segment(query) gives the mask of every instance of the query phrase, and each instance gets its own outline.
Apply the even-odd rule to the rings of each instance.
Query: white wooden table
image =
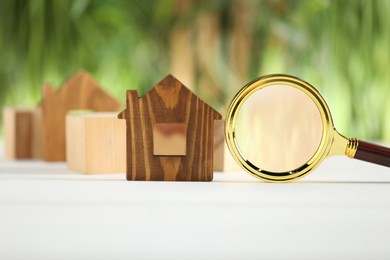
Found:
[[[390,259],[390,169],[340,157],[328,160],[309,176],[296,183],[286,184],[274,184],[264,183],[243,172],[235,173],[216,173],[212,183],[148,182],[126,182],[123,174],[85,175],[69,172],[64,163],[47,163],[39,161],[10,161],[0,160],[0,259],[218,259]]]

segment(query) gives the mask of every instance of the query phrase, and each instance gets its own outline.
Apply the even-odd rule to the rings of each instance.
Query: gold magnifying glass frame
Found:
[[[227,112],[225,127],[225,136],[228,147],[232,155],[238,164],[246,171],[255,177],[268,182],[289,182],[297,180],[308,174],[316,168],[325,158],[335,155],[346,155],[352,158],[355,156],[358,141],[354,138],[348,139],[337,132],[334,126],[330,111],[324,99],[316,89],[308,83],[298,78],[292,76],[279,74],[273,74],[260,77],[252,81],[243,87],[236,95],[231,102]],[[308,95],[313,100],[319,111],[321,116],[323,129],[321,141],[317,150],[307,163],[297,168],[287,172],[272,172],[262,169],[251,162],[247,159],[240,149],[236,137],[236,119],[242,105],[253,93],[271,85],[285,85],[293,87],[302,91]]]

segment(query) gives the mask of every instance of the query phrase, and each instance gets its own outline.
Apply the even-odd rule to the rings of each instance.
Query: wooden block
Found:
[[[79,112],[73,111],[66,116],[66,155],[68,168],[73,171],[90,174],[103,173],[107,173],[126,172],[126,125],[124,120],[117,119],[117,113],[91,112],[77,113]]]
[[[234,159],[231,154],[227,146],[225,139],[225,117],[224,119],[216,121],[215,122],[214,145],[214,171],[227,172],[238,172],[243,170],[239,165]]]
[[[239,172],[244,171],[240,166],[235,160],[231,154],[225,142],[224,147],[225,145],[224,154],[224,172]]]
[[[214,135],[214,120],[220,120],[222,116],[193,93],[172,75],[168,75],[143,96],[138,98],[137,91],[127,91],[127,105],[125,110],[120,113],[118,117],[126,120],[127,164],[127,180],[180,181],[211,181],[213,177]],[[153,130],[156,124],[165,124],[164,129],[169,129],[173,124],[187,126],[180,128],[186,131],[184,135],[186,153],[177,153],[178,149],[161,149],[162,153],[155,154]],[[178,146],[176,142],[172,141],[169,145]],[[181,147],[183,139],[179,138]],[[164,134],[169,136],[171,131]],[[177,134],[176,130],[172,132]]]
[[[214,145],[214,171],[227,172],[238,172],[243,170],[239,165],[234,159],[231,154],[226,144],[225,139],[224,126],[225,128],[225,119],[215,121]]]
[[[41,122],[41,112],[40,108],[31,108],[9,107],[4,107],[3,110],[4,143],[5,147],[5,157],[11,159],[24,159],[39,158],[41,155],[41,139],[42,135]]]
[[[92,110],[101,112],[108,111],[118,111],[120,107],[120,103],[101,89],[98,83],[84,71],[79,71],[71,76],[67,81],[63,83],[60,89],[56,91],[50,86],[45,86],[43,90],[43,99],[40,105],[42,107],[43,115],[43,159],[47,161],[64,161],[66,153],[65,140],[65,117],[68,111],[78,109]]]
[[[225,157],[224,153],[225,149],[225,142],[224,127],[225,121],[224,119],[222,120],[215,120],[214,123],[214,171],[224,171],[224,165]]]

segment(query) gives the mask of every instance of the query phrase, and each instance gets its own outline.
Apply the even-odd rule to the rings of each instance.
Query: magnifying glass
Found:
[[[361,141],[355,138],[347,138],[337,132],[334,126],[330,111],[324,99],[312,85],[298,78],[287,75],[267,75],[254,80],[243,87],[232,100],[227,112],[225,128],[226,142],[233,157],[242,168],[253,176],[269,182],[287,182],[294,181],[310,173],[326,158],[335,155],[345,155],[349,157],[385,166],[390,167],[390,149],[385,147]]]

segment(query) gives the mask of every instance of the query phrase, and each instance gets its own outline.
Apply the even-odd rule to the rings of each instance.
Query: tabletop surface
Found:
[[[0,158],[0,259],[306,259],[390,259],[390,169],[342,157],[335,157],[327,160],[313,173],[296,183],[282,184],[264,183],[243,172],[227,173],[215,173],[214,181],[201,183],[189,182],[133,182],[124,180],[124,174],[85,175],[68,171],[65,163],[48,163],[40,161],[8,161]]]

